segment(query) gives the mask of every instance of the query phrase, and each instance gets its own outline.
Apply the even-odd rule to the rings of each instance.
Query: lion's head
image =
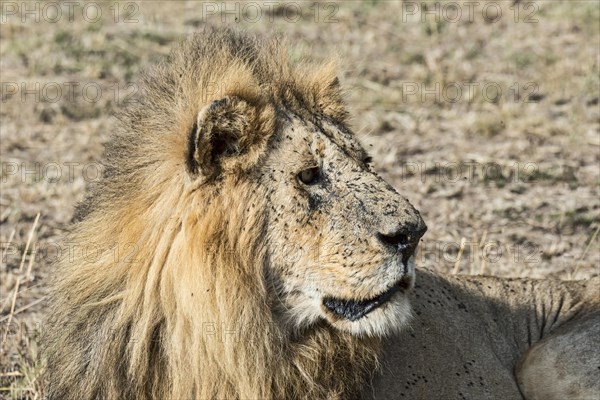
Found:
[[[125,123],[107,146],[105,177],[90,189],[71,240],[111,249],[112,243],[127,250],[95,258],[63,259],[57,285],[53,328],[49,336],[50,386],[56,398],[85,398],[100,395],[110,398],[275,397],[300,391],[319,397],[355,391],[375,362],[378,337],[400,328],[411,314],[405,293],[414,283],[413,252],[426,228],[417,210],[369,167],[369,157],[346,124],[347,115],[333,66],[292,65],[278,41],[268,43],[227,30],[194,35],[174,50],[168,61],[145,74],[146,100],[121,115]]]

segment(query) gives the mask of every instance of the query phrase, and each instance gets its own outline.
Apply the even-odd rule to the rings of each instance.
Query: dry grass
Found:
[[[420,209],[430,229],[419,253],[419,264],[447,272],[580,279],[598,275],[600,214],[599,25],[600,5],[593,1],[539,1],[531,3],[482,2],[469,22],[466,3],[461,3],[463,15],[457,22],[447,21],[455,14],[426,15],[423,23],[411,4],[392,0],[318,5],[318,16],[312,3],[286,3],[270,10],[264,3],[260,20],[240,3],[240,15],[225,15],[226,23],[261,33],[284,31],[296,47],[292,54],[296,59],[308,55],[320,61],[338,53],[345,61],[341,79],[347,86],[356,129],[375,159],[375,166]],[[82,6],[75,7],[74,22],[67,21],[67,6],[59,22],[21,20],[2,5],[5,19],[0,26],[2,188],[0,198],[0,241],[3,247],[0,274],[0,333],[2,340],[0,363],[0,398],[40,399],[44,391],[38,380],[43,366],[37,355],[37,340],[45,312],[44,296],[57,252],[69,248],[57,246],[88,180],[96,177],[98,160],[115,122],[109,113],[130,99],[140,69],[164,56],[174,40],[207,24],[220,25],[222,16],[196,1],[157,3],[120,2],[117,22],[113,2],[97,2],[104,14],[96,24],[82,19]],[[502,7],[502,17],[496,22],[486,21],[481,12],[488,3]],[[67,95],[68,82],[79,82],[72,98]],[[103,90],[98,101],[89,102],[97,86]],[[87,99],[80,90],[87,83],[92,83]],[[52,102],[57,84],[64,90],[61,96]],[[22,93],[21,83],[40,95]],[[20,90],[11,96],[12,83],[16,83]],[[532,11],[537,22],[525,19]],[[138,11],[128,18],[126,11]],[[520,12],[515,22],[515,6]]]

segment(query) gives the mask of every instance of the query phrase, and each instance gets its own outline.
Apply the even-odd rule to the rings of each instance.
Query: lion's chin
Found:
[[[281,310],[284,317],[284,321],[294,332],[302,332],[309,329],[320,321],[325,321],[335,329],[361,337],[380,337],[392,335],[401,332],[410,322],[412,315],[409,292],[413,289],[415,281],[415,272],[414,263],[410,262],[400,277],[380,292],[375,294],[371,298],[354,300],[350,299],[337,298],[333,296],[322,296],[323,290],[313,290],[311,295],[306,295],[304,291],[298,291],[288,294],[287,305]]]
[[[340,330],[345,331],[357,336],[364,336],[375,337],[391,335],[400,331],[409,323],[412,315],[412,311],[408,296],[404,291],[396,291],[388,301],[359,318],[354,320],[344,318],[330,312],[326,312],[326,318],[331,325]]]
[[[340,318],[352,321],[356,321],[362,318],[366,315],[385,304],[397,293],[411,288],[413,280],[411,276],[405,276],[397,281],[384,291],[368,299],[357,300],[353,299],[341,299],[333,297],[326,297],[323,301],[323,305],[326,311]]]
[[[358,300],[344,299],[338,299],[331,297],[327,297],[322,300],[321,308],[327,320],[336,328],[356,335],[367,336],[385,336],[399,331],[407,324],[411,316],[411,308],[407,293],[414,285],[414,274],[407,274],[401,279],[397,281],[386,290],[369,299]]]

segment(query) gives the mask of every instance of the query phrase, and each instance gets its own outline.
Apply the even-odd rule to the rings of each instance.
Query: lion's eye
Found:
[[[302,171],[298,174],[298,179],[303,183],[307,185],[309,185],[313,184],[317,182],[320,176],[320,171],[318,167],[311,167],[313,168],[309,168]]]
[[[374,157],[368,156],[364,158],[363,162],[368,165],[372,163],[373,162],[373,158]]]

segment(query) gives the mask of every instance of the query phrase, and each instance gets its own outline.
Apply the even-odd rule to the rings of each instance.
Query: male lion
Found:
[[[46,347],[48,362],[47,385],[50,399],[311,399],[364,397],[422,399],[513,399],[590,398],[598,393],[599,332],[598,282],[562,282],[445,276],[426,270],[415,275],[413,252],[426,228],[417,210],[369,168],[369,158],[347,126],[346,113],[333,66],[291,65],[282,45],[226,30],[211,30],[190,37],[173,51],[168,61],[144,74],[145,99],[122,114],[123,125],[106,147],[104,178],[93,185],[78,210],[70,239],[81,251],[64,256],[57,274]]]

